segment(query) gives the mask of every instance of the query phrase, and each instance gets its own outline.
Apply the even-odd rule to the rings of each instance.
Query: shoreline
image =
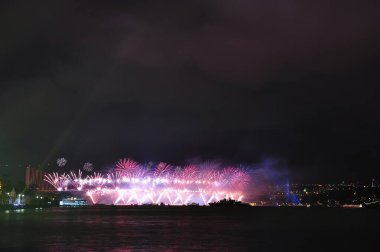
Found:
[[[52,206],[48,207],[44,206],[34,206],[31,205],[27,206],[20,207],[8,206],[0,206],[0,210],[10,211],[11,210],[15,211],[22,210],[46,210],[51,209],[58,210],[151,210],[160,211],[165,210],[170,211],[172,210],[177,211],[182,211],[213,210],[217,211],[222,210],[239,210],[243,209],[247,210],[258,209],[343,209],[347,210],[358,209],[380,209],[373,207],[366,206],[360,207],[344,207],[342,206],[338,207],[316,206],[307,207],[305,206],[187,206],[179,205],[181,206],[165,205],[166,206],[154,205],[93,205],[82,207],[64,207]]]

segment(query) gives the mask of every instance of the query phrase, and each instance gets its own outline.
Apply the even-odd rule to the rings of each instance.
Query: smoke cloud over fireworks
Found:
[[[245,168],[228,166],[224,167],[214,163],[192,164],[182,167],[174,166],[162,162],[155,165],[142,165],[131,159],[124,158],[118,161],[115,166],[112,172],[103,174],[95,172],[91,175],[82,178],[82,171],[61,174],[55,173],[45,175],[45,181],[49,183],[58,191],[70,191],[83,192],[83,196],[88,198],[94,204],[113,204],[117,205],[146,204],[159,204],[180,205],[194,203],[205,205],[225,198],[229,198],[237,200],[243,200],[246,193],[247,187],[251,180],[251,175],[250,170]]]

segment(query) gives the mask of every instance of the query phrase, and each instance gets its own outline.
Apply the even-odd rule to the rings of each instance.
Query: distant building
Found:
[[[26,166],[25,180],[25,184],[28,189],[32,188],[39,191],[51,191],[54,189],[50,184],[43,180],[46,173],[41,170],[42,169],[37,169],[30,166]]]
[[[9,204],[14,204],[16,200],[17,196],[16,193],[15,188],[13,188],[9,195]]]
[[[4,188],[3,188],[4,186],[2,181],[0,179],[0,204],[3,204],[7,202],[5,202],[6,196],[5,198]]]

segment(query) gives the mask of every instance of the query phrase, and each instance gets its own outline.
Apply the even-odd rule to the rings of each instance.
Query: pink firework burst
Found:
[[[242,189],[243,188],[248,185],[251,179],[251,177],[246,171],[240,170],[238,170],[234,172],[231,179],[231,183],[237,187]]]
[[[184,167],[182,173],[182,178],[186,180],[189,179],[195,179],[197,178],[199,174],[199,170],[197,166],[195,165],[188,165]]]
[[[228,167],[223,169],[222,170],[218,175],[218,179],[222,184],[226,185],[230,184],[234,181],[234,177],[237,172],[240,170],[234,167]]]
[[[171,170],[171,166],[169,164],[162,162],[160,162],[157,166],[154,173],[154,176],[159,177],[163,177],[168,175],[168,172],[169,174]]]
[[[131,159],[123,158],[124,159],[120,159],[116,164],[116,171],[123,173],[133,173],[135,169],[136,169],[139,167],[138,163]]]

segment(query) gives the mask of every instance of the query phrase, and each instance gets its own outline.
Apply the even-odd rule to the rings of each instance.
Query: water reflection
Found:
[[[209,210],[189,211],[160,211],[155,209],[151,210],[137,211],[122,210],[36,209],[24,210],[20,209],[16,211],[6,211],[0,214],[0,247],[1,251],[24,250],[63,251],[126,251],[130,250],[153,251],[203,250],[214,251],[276,251],[291,248],[295,251],[301,251],[306,245],[311,251],[323,248],[323,244],[329,242],[330,246],[342,249],[346,246],[362,248],[373,244],[375,233],[371,233],[371,229],[376,227],[374,220],[379,220],[379,213],[372,211],[344,211],[336,209],[332,209],[327,212],[322,209],[313,210],[303,209],[250,209],[234,211],[213,211]],[[365,239],[366,243],[360,242]]]

